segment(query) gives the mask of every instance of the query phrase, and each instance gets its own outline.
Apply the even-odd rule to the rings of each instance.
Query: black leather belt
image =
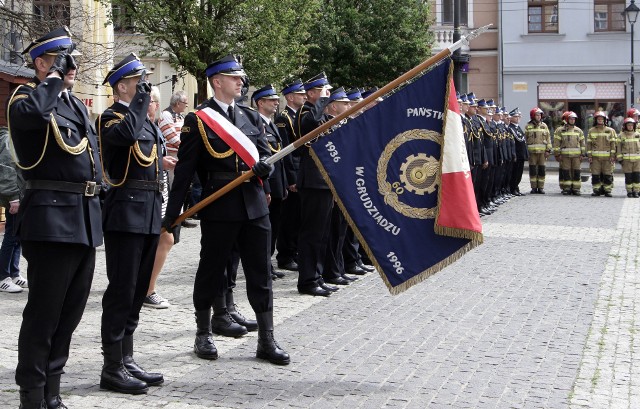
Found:
[[[126,180],[122,185],[116,187],[125,188],[153,191],[163,192],[166,187],[166,183],[163,181],[134,180]]]
[[[47,180],[27,180],[25,186],[26,189],[35,190],[47,190],[74,193],[84,194],[84,196],[91,197],[99,194],[102,186],[93,181],[88,181],[83,183]]]
[[[207,179],[210,180],[234,180],[239,177],[248,172],[249,171],[243,171],[239,172],[207,172]],[[250,181],[250,179],[248,179],[244,181],[245,183]]]

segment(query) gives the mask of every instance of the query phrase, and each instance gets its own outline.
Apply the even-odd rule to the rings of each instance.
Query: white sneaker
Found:
[[[13,293],[18,293],[23,291],[23,289],[12,281],[11,277],[8,277],[1,281],[0,282],[0,291],[4,292]]]
[[[13,283],[23,288],[28,288],[28,283],[27,279],[26,279],[20,275],[16,277],[13,277],[12,279]]]

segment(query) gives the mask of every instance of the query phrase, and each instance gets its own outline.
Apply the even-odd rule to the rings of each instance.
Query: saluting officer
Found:
[[[72,335],[82,316],[90,290],[95,264],[95,248],[102,244],[101,210],[98,196],[102,179],[102,175],[95,130],[81,101],[70,93],[77,73],[77,66],[72,55],[75,46],[72,42],[70,31],[65,27],[54,30],[30,44],[25,51],[32,62],[36,76],[29,82],[16,88],[7,105],[7,121],[17,156],[16,161],[26,180],[26,187],[17,218],[17,233],[20,237],[24,256],[28,263],[29,291],[18,342],[18,362],[15,378],[20,388],[20,407],[24,409],[65,407],[60,398],[60,378],[67,360]]]
[[[298,249],[298,233],[300,226],[300,199],[296,184],[296,174],[299,169],[300,161],[300,149],[290,153],[292,172],[287,173],[288,191],[288,198],[283,204],[280,232],[276,243],[277,249],[276,259],[279,268],[292,271],[298,271],[297,255]],[[296,137],[294,127],[296,123],[297,113],[307,99],[302,80],[298,79],[285,85],[282,92],[287,104],[281,113],[276,117],[274,122],[280,131],[280,135],[290,143],[294,142]]]
[[[163,225],[169,231],[179,212],[193,175],[197,172],[203,186],[203,197],[207,197],[250,169],[257,175],[199,211],[202,235],[199,267],[196,272],[193,297],[197,327],[194,351],[199,358],[217,360],[218,352],[213,342],[211,328],[211,306],[219,299],[224,299],[227,283],[225,272],[233,246],[237,244],[245,275],[248,299],[256,315],[258,326],[257,358],[284,365],[290,363],[290,357],[277,343],[274,338],[272,281],[269,269],[270,257],[270,227],[267,197],[262,185],[274,168],[265,160],[271,154],[259,113],[234,102],[241,94],[245,72],[234,56],[229,55],[210,64],[205,72],[215,96],[199,106],[196,112],[187,114],[182,131],[174,182]]]
[[[301,201],[301,226],[299,234],[299,274],[297,288],[300,293],[316,296],[328,296],[338,288],[325,284],[322,278],[330,225],[331,213],[333,205],[333,196],[328,186],[311,156],[309,146],[300,147],[301,153],[300,168],[297,175],[297,187],[300,193]],[[324,73],[320,73],[307,81],[304,85],[307,95],[307,100],[297,113],[296,134],[298,138],[307,134],[329,120],[324,111],[329,99],[329,91],[331,87]]]
[[[100,383],[101,388],[129,394],[147,393],[149,386],[161,385],[164,380],[161,373],[148,373],[133,361],[133,334],[137,327],[141,308],[147,293],[160,233],[162,192],[165,187],[163,175],[161,133],[148,116],[148,110],[151,100],[151,86],[146,78],[146,68],[136,55],[132,53],[115,65],[108,73],[103,83],[112,86],[115,103],[104,111],[96,121],[99,132],[101,155],[111,188],[107,192],[104,205],[103,227],[105,231],[105,248],[107,275],[109,282],[102,301],[103,308],[101,333],[104,362]]]

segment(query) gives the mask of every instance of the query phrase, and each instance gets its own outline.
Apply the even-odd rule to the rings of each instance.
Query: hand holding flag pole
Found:
[[[268,163],[273,164],[306,143],[316,138],[342,121],[360,110],[378,98],[383,96],[415,77],[428,68],[451,56],[453,52],[464,45],[468,45],[470,41],[488,30],[492,24],[489,24],[479,28],[462,37],[461,39],[423,62],[370,95],[366,98],[312,131],[308,133],[284,148],[267,159]],[[248,172],[235,179],[222,188],[202,200],[176,218],[171,227],[180,225],[182,221],[193,215],[203,208],[210,204],[255,175],[252,171]]]

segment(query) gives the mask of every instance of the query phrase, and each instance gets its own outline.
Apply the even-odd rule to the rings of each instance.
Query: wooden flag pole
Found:
[[[452,45],[436,54],[381,88],[350,108],[282,149],[267,159],[268,163],[273,164],[306,143],[312,140],[330,129],[341,121],[347,118],[378,98],[390,92],[404,83],[410,80],[428,68],[453,54],[453,52],[488,30],[491,24],[489,24],[475,30],[463,37]],[[250,170],[199,202],[177,217],[172,227],[179,225],[183,221],[255,175]]]

